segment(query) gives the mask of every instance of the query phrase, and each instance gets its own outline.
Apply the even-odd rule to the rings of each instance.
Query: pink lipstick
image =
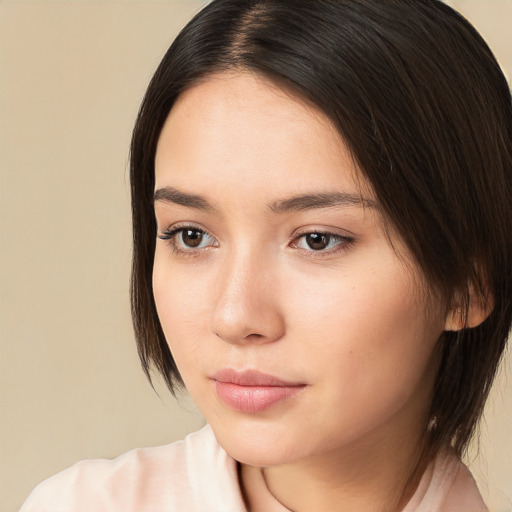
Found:
[[[249,370],[240,372],[230,369],[225,369],[216,373],[212,378],[215,383],[217,395],[223,402],[231,408],[241,412],[252,413],[261,412],[283,401],[296,395],[306,387],[306,384],[285,381],[276,377],[253,370]]]

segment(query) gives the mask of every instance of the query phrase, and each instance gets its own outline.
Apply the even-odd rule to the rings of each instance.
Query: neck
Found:
[[[262,469],[270,493],[280,502],[294,512],[310,511],[377,512],[395,512],[402,509],[413,494],[419,481],[419,471],[415,471],[417,464],[416,454],[411,450],[408,457],[403,456],[405,451],[403,445],[401,453],[389,458],[383,453],[370,453],[363,460],[345,456],[343,461],[335,454],[330,454],[321,460],[309,460],[293,465]]]
[[[423,435],[416,435],[406,439],[401,435],[380,432],[379,435],[370,435],[364,440],[339,450],[320,454],[287,464],[264,468],[254,468],[242,466],[242,485],[246,474],[251,471],[261,471],[268,490],[273,497],[286,508],[294,512],[318,512],[327,510],[335,512],[396,512],[402,510],[414,493],[425,469],[425,464],[420,464],[423,444]],[[244,487],[249,512],[266,512],[258,509],[258,497],[253,495],[250,488]]]

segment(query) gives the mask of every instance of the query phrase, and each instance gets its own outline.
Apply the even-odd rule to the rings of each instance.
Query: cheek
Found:
[[[405,270],[393,262],[373,270],[363,265],[362,268],[352,267],[350,271],[343,272],[335,271],[324,279],[309,279],[304,277],[289,281],[295,285],[285,287],[288,291],[286,298],[288,316],[295,318],[288,324],[292,326],[297,325],[309,332],[315,332],[327,342],[336,340],[343,348],[359,351],[367,347],[375,351],[388,349],[400,342],[404,337],[411,338],[410,331],[422,331],[426,324],[425,309],[418,297],[413,279]]]
[[[207,318],[207,312],[203,301],[198,300],[198,297],[204,296],[205,284],[199,280],[194,278],[194,273],[176,272],[167,260],[163,251],[156,250],[153,274],[153,292],[156,308],[165,337],[178,366],[188,358],[193,359],[197,349],[201,344],[202,339],[200,335],[206,327]]]
[[[441,313],[430,319],[426,319],[425,306],[418,296],[418,288],[413,277],[401,266],[394,263],[374,272],[369,271],[340,274],[339,279],[327,281],[321,286],[310,286],[304,294],[290,293],[290,299],[295,305],[296,319],[289,324],[298,326],[294,337],[303,341],[302,359],[311,363],[311,369],[324,389],[325,395],[345,413],[361,415],[383,412],[398,407],[428,378],[435,344],[443,329],[444,321]],[[302,350],[299,343],[297,349]]]

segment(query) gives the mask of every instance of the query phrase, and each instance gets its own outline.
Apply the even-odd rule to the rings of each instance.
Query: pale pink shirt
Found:
[[[24,512],[246,512],[238,480],[237,463],[220,447],[210,427],[207,426],[198,432],[189,435],[184,440],[166,446],[133,450],[113,460],[89,460],[83,461],[41,483],[34,490],[20,510]],[[403,512],[482,512],[487,511],[473,478],[467,468],[455,457],[441,456],[429,467],[423,476],[417,490]],[[286,508],[276,501],[268,491],[262,477],[255,476],[255,484],[261,488],[259,507],[267,512],[287,512]]]

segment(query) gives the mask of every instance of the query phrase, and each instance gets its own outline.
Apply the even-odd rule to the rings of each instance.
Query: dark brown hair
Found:
[[[147,90],[134,130],[131,151],[131,176],[134,244],[132,283],[132,310],[136,337],[143,368],[149,377],[152,366],[163,375],[171,390],[182,383],[156,314],[151,284],[156,232],[153,205],[155,151],[160,131],[179,94],[201,78],[226,70],[251,70],[296,93],[322,110],[335,124],[373,190],[386,220],[399,232],[429,284],[442,300],[455,301],[463,318],[473,300],[493,299],[492,313],[480,326],[444,333],[439,341],[442,355],[430,412],[429,447],[434,450],[451,444],[460,456],[476,427],[506,343],[512,319],[512,108],[509,88],[488,46],[465,19],[438,0],[214,0],[183,29],[164,57]]]

